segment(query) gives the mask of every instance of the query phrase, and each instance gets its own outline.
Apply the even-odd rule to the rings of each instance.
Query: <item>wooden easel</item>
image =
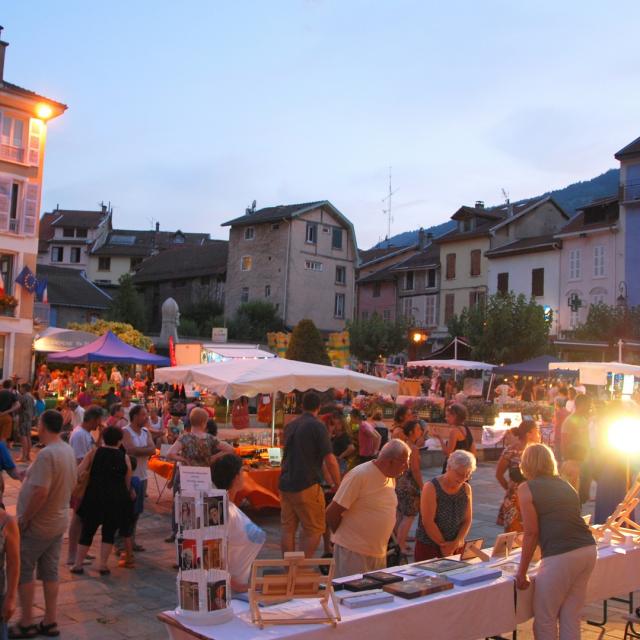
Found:
[[[632,514],[636,507],[640,502],[640,476],[638,476],[629,490],[621,503],[619,503],[612,515],[608,517],[604,524],[591,526],[590,528],[595,538],[599,540],[603,537],[607,531],[611,531],[611,539],[622,543],[625,539],[625,534],[640,535],[640,525],[633,520]]]
[[[295,624],[331,624],[334,628],[341,619],[337,600],[333,588],[334,563],[332,559],[306,558],[302,552],[285,553],[283,560],[257,560],[253,563],[248,593],[252,622],[262,628],[268,624],[290,625]],[[260,610],[260,604],[266,605],[297,599],[317,599],[325,614],[325,617],[284,617]],[[276,575],[258,575],[258,569],[278,569],[284,571]],[[328,575],[321,574],[321,566],[328,569]]]

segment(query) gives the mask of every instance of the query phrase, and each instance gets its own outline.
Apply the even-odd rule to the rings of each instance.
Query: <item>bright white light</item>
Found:
[[[640,451],[640,421],[637,419],[626,417],[613,422],[609,427],[608,432],[608,440],[611,447],[623,453],[631,454]]]

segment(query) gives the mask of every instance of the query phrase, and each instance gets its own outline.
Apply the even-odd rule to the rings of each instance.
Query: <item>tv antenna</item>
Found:
[[[400,189],[392,190],[392,168],[390,165],[389,170],[389,186],[388,195],[382,199],[382,203],[386,203],[386,207],[383,211],[383,214],[387,216],[387,235],[386,239],[389,239],[391,236],[391,224],[393,220],[392,211],[392,196]]]

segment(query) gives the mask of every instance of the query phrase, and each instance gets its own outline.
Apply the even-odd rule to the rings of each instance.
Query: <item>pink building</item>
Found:
[[[364,277],[358,280],[358,319],[367,319],[376,313],[387,321],[394,322],[396,318],[397,287],[395,274],[392,270],[392,266]]]
[[[566,224],[556,238],[563,240],[560,261],[559,286],[560,298],[558,324],[559,331],[571,330],[586,320],[590,305],[600,303],[615,305],[619,294],[620,283],[623,279],[624,257],[624,241],[619,226],[619,205],[617,196],[594,201],[584,208]],[[573,311],[568,301],[572,299],[579,300],[580,307]]]

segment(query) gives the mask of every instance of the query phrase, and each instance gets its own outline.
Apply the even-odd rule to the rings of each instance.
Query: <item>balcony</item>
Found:
[[[21,147],[16,147],[12,145],[0,144],[0,160],[6,160],[11,162],[24,163],[25,150]]]
[[[625,184],[622,188],[623,192],[622,197],[622,201],[626,203],[633,202],[640,202],[640,182],[635,181]]]
[[[47,303],[38,302],[34,302],[33,316],[34,324],[39,325],[45,326],[49,326],[50,322],[50,305]]]

